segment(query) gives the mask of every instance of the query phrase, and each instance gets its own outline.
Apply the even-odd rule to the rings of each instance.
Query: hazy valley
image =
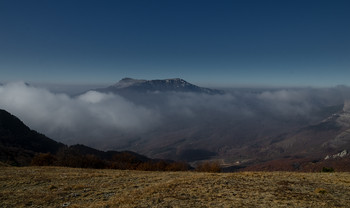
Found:
[[[322,89],[304,88],[280,89],[233,89],[229,91],[202,88],[180,79],[152,80],[140,80],[125,78],[114,85],[104,88],[93,89],[71,96],[60,93],[53,93],[45,89],[21,83],[12,83],[1,86],[0,93],[1,97],[0,106],[24,120],[26,124],[55,140],[63,143],[53,151],[49,145],[41,144],[42,148],[29,150],[44,153],[49,152],[54,153],[65,145],[83,144],[100,150],[107,151],[112,155],[113,151],[131,151],[153,158],[186,162],[195,165],[204,161],[214,161],[221,164],[228,171],[242,169],[304,171],[318,171],[324,166],[333,166],[341,170],[349,170],[347,163],[349,159],[350,140],[349,131],[350,126],[349,107],[349,88],[343,86]],[[5,134],[2,140],[3,150],[14,145],[5,143],[10,136]],[[20,129],[11,129],[21,136],[21,131],[29,131],[28,127],[19,126]],[[336,158],[329,157],[326,161],[325,157],[337,154],[345,150],[346,154]],[[30,138],[22,139],[22,143],[31,143]],[[92,151],[104,159],[109,157]],[[90,151],[80,149],[75,151],[90,153]],[[77,150],[78,146],[73,146],[69,148]]]

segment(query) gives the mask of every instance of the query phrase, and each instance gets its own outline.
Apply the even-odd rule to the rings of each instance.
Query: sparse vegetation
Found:
[[[322,170],[322,172],[334,172],[334,169],[331,167],[323,167]]]
[[[148,171],[68,168],[60,167],[0,167],[0,207],[4,208],[11,207],[68,207],[76,208],[95,207],[227,207],[347,207],[350,203],[350,173],[343,173],[337,172],[332,174],[312,173],[278,172],[250,172],[228,173],[179,172],[156,172]]]
[[[143,160],[130,153],[126,152],[122,152],[114,155],[111,160],[104,160],[95,155],[91,154],[87,154],[85,155],[74,152],[66,151],[62,151],[57,154],[53,155],[49,153],[40,153],[34,156],[32,160],[31,165],[36,166],[60,166],[78,168],[108,169],[132,170],[155,171],[185,171],[190,169],[191,167],[187,164],[183,162],[179,162],[162,160]]]
[[[40,153],[36,155],[35,155],[33,159],[32,160],[31,165],[38,166],[49,166],[53,165],[57,163],[57,159],[52,154],[48,153]]]
[[[216,173],[221,172],[221,168],[219,163],[218,162],[206,161],[207,162],[203,162],[198,165],[197,166],[195,170],[199,172],[211,172]]]

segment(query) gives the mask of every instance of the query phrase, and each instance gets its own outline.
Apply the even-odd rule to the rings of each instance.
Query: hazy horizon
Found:
[[[19,83],[27,83],[33,86],[38,87],[45,88],[54,93],[65,93],[70,95],[74,95],[76,93],[83,93],[87,91],[106,87],[111,86],[119,82],[122,78],[143,79],[141,78],[127,77],[123,77],[113,82],[101,82],[97,83],[93,82],[89,83],[88,82],[68,83],[63,82],[61,83],[55,82],[51,82],[41,81],[43,82],[21,80],[9,81],[0,82],[0,84]],[[192,82],[189,80],[183,79],[189,83],[202,87],[214,89],[218,89],[226,91],[230,91],[240,89],[258,89],[262,90],[271,89],[291,89],[310,88],[319,89],[330,88],[345,87],[349,87],[349,85],[343,84],[339,84],[330,86],[326,86],[298,85],[291,85],[257,84],[236,84],[232,83],[232,84],[228,86],[224,85],[207,83],[201,83]],[[153,79],[144,79],[147,80],[164,80],[162,79],[155,78]],[[172,78],[164,78],[167,79],[172,79],[176,77]],[[177,77],[176,78],[184,79],[180,77]]]

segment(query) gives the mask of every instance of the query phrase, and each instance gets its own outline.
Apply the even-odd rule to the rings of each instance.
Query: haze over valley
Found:
[[[66,93],[54,93],[47,89],[20,82],[3,84],[0,88],[0,107],[17,116],[30,127],[57,141],[67,144],[83,144],[101,150],[130,150],[152,158],[169,159],[190,162],[209,160],[219,161],[223,166],[244,166],[282,158],[297,157],[313,159],[321,159],[330,154],[335,154],[345,149],[350,149],[350,142],[348,132],[350,121],[348,115],[350,88],[345,86],[339,86],[331,88],[303,88],[243,89],[219,90],[199,87],[179,78],[160,80],[141,80],[125,78],[113,85],[102,88],[92,89],[73,95]]]

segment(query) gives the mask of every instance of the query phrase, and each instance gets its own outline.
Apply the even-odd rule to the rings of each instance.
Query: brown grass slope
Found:
[[[174,172],[155,172],[112,170],[80,169],[56,167],[0,167],[0,207],[127,207],[350,207],[350,173],[302,173],[280,172],[256,172],[222,173]]]

